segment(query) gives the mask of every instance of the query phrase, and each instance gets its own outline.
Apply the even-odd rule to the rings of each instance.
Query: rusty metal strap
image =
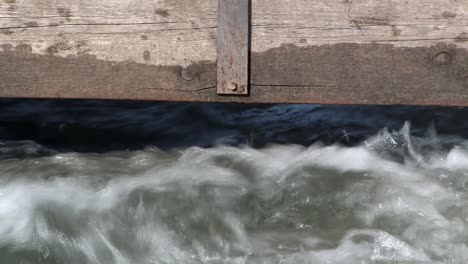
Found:
[[[249,95],[249,77],[250,45],[250,15],[251,9],[250,0],[218,0],[218,42],[217,47],[218,51],[217,70],[217,90],[218,94],[233,95]]]

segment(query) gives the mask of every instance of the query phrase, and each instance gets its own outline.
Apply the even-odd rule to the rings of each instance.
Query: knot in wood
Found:
[[[191,81],[195,79],[200,73],[200,69],[194,65],[190,65],[192,66],[186,67],[181,69],[180,74],[181,78],[185,80],[186,81]]]
[[[452,62],[452,56],[449,52],[443,51],[441,52],[440,52],[434,57],[433,62],[434,64],[439,65],[446,65]]]

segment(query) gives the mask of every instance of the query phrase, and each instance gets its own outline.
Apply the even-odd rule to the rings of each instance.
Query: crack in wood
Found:
[[[176,24],[172,22],[163,23],[162,21],[161,23],[157,22],[152,23],[148,22],[149,23],[102,23],[80,24],[67,24],[59,25],[61,24],[52,25],[48,25],[28,26],[6,27],[0,27],[0,31],[2,29],[18,29],[39,28],[63,27],[84,26],[129,26],[148,25],[169,24]],[[186,30],[193,30],[210,29],[214,29],[218,27],[214,26],[211,26],[209,27],[188,27],[184,28],[166,29],[156,30],[159,31],[165,31]]]
[[[270,84],[251,84],[251,86],[258,87],[278,87],[297,88],[337,88],[337,86],[335,85],[330,85],[312,84]]]
[[[352,23],[361,31],[362,29],[360,25],[358,23],[351,15],[352,5],[352,0],[344,0],[344,2],[347,7],[346,11],[345,11],[348,17],[350,22]]]
[[[216,89],[216,86],[211,86],[202,88],[188,90],[180,89],[174,89],[156,88],[144,88],[144,90],[154,90],[169,91],[184,92],[188,92],[190,93],[204,91],[208,90],[212,90]]]

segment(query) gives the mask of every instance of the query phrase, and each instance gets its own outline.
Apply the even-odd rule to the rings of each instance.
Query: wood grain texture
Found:
[[[150,0],[58,0],[0,0],[4,1],[0,7],[0,44],[8,44],[14,46],[25,44],[31,45],[34,53],[41,54],[51,54],[55,56],[66,57],[70,55],[77,56],[85,54],[94,56],[98,59],[117,62],[128,61],[152,65],[176,65],[187,66],[194,62],[206,60],[216,61],[216,38],[217,16],[215,1],[211,0],[160,0],[156,1]]]
[[[259,52],[286,44],[293,44],[298,46],[321,45],[326,45],[338,43],[368,43],[391,44],[398,47],[415,47],[428,46],[442,42],[449,43],[456,41],[458,46],[468,48],[467,40],[468,24],[468,0],[420,0],[416,1],[402,0],[320,0],[316,1],[298,0],[261,0],[253,2],[254,45],[253,50]]]
[[[252,1],[252,36],[251,97],[221,97],[216,94],[216,51],[217,19],[216,0],[29,0],[3,0],[0,5],[0,97],[44,97],[207,101],[318,103],[468,105],[468,2],[464,0],[259,0]]]

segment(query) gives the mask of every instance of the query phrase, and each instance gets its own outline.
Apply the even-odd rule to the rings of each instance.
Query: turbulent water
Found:
[[[64,119],[60,114],[65,105],[41,113],[40,106],[51,102],[28,105],[36,111],[25,111],[20,102],[6,101],[0,114],[4,140],[0,142],[0,263],[78,263],[300,263],[468,263],[468,142],[460,131],[459,135],[436,134],[436,130],[451,130],[445,124],[450,116],[459,115],[463,109],[448,110],[399,108],[331,108],[315,106],[275,106],[223,108],[219,106],[167,105],[126,108],[105,117],[95,113],[79,115],[69,109]],[[86,139],[87,133],[107,133],[111,123],[122,131],[133,126],[136,145],[147,146],[130,148],[129,134],[107,135],[111,140]],[[401,122],[412,115],[420,117],[413,124]],[[405,110],[408,114],[396,119],[388,116]],[[83,132],[84,136],[71,137],[72,128]],[[149,130],[156,137],[137,138]],[[19,134],[26,126],[35,127],[36,132],[28,131]],[[151,123],[141,121],[152,115]],[[110,143],[124,137],[127,141]],[[166,109],[182,111],[176,114]],[[432,113],[427,119],[422,113]],[[181,117],[189,111],[193,115]],[[459,129],[465,125],[459,120]],[[155,108],[161,116],[154,115]],[[168,144],[158,144],[161,139]],[[122,119],[115,115],[128,116]]]

